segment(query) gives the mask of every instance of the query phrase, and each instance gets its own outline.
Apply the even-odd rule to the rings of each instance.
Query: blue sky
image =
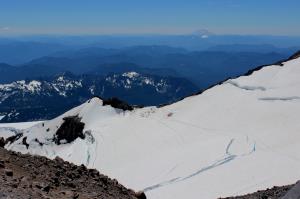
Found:
[[[146,33],[171,34],[182,34],[191,33],[200,29],[205,29],[217,34],[259,34],[282,35],[300,35],[300,11],[300,0],[0,0],[0,34],[92,34],[142,34]]]

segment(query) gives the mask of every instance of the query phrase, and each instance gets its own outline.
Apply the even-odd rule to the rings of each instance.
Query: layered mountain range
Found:
[[[77,75],[86,74],[95,74],[106,75],[110,73],[116,73],[134,71],[141,73],[162,76],[183,77],[196,84],[200,89],[204,89],[226,78],[238,76],[258,65],[268,64],[287,58],[287,53],[277,52],[278,51],[254,52],[253,50],[245,51],[227,51],[223,49],[219,50],[197,51],[189,51],[181,48],[177,48],[166,46],[158,46],[153,45],[149,46],[136,46],[119,49],[108,49],[97,47],[92,47],[75,50],[60,51],[40,57],[18,65],[0,64],[0,83],[10,83],[13,81],[36,78],[47,76],[52,76],[62,72],[69,71]]]
[[[0,122],[12,122],[29,121],[51,119],[63,113],[69,109],[79,105],[94,96],[100,96],[105,99],[113,97],[117,97],[131,104],[138,105],[156,105],[173,102],[191,94],[197,91],[198,87],[186,79],[173,77],[164,77],[147,74],[141,74],[134,71],[120,73],[115,73],[104,76],[96,75],[74,75],[70,73],[65,73],[51,77],[17,81],[7,84],[0,84]]]

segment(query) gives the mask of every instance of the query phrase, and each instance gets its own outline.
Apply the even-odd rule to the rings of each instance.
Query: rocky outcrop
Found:
[[[96,170],[87,169],[84,165],[79,166],[66,162],[59,158],[51,160],[44,157],[27,155],[23,155],[19,153],[8,151],[0,147],[0,198],[17,198],[28,199],[53,198],[58,199],[62,198],[66,199],[70,198],[89,199],[95,198],[100,199],[146,199],[145,194],[141,192],[137,193],[122,186],[115,180],[113,180],[101,174]]]
[[[4,141],[4,146],[3,147],[7,144],[13,143],[17,140],[21,138],[23,135],[22,133],[18,133],[15,135],[11,136],[6,139],[2,138]]]
[[[3,148],[4,148],[5,144],[5,139],[2,137],[0,137],[0,147]]]
[[[104,99],[103,102],[103,106],[108,105],[109,105],[115,108],[122,109],[124,111],[128,110],[131,111],[135,108],[134,107],[123,101],[117,98],[113,97],[113,98]]]
[[[85,125],[82,121],[81,123],[81,118],[77,116],[71,116],[63,118],[64,122],[63,123],[57,131],[54,137],[54,142],[59,145],[59,144],[70,143],[77,139],[78,138],[84,139],[85,137],[83,130]]]

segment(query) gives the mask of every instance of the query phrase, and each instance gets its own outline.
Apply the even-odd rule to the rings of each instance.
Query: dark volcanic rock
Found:
[[[85,137],[83,131],[85,124],[81,122],[81,118],[80,118],[77,116],[69,116],[71,117],[67,117],[63,118],[64,122],[63,123],[57,131],[54,138],[55,143],[59,145],[60,144],[61,144],[65,141],[66,143],[70,143],[74,141],[75,139],[79,138],[84,139]]]
[[[9,143],[13,143],[14,142],[20,138],[21,138],[23,134],[21,133],[17,134],[13,136],[9,137],[5,140],[5,145]]]
[[[299,199],[300,197],[300,182],[299,180],[296,184],[296,185],[293,186],[282,199]],[[300,57],[300,54],[299,55]]]
[[[90,170],[83,166],[79,166],[66,162],[59,158],[51,160],[44,157],[27,155],[23,155],[19,153],[8,151],[4,148],[0,148],[0,159],[2,163],[5,162],[5,169],[0,167],[0,198],[33,199],[47,198],[66,199],[72,199],[76,198],[81,199],[144,199],[145,195],[142,193],[136,193],[119,184],[116,180],[112,180],[95,170]]]
[[[27,137],[24,137],[22,140],[22,144],[26,146],[27,150],[29,148],[29,144],[27,142]]]
[[[2,147],[2,149],[5,145],[5,139],[2,137],[0,137],[0,147]]]
[[[4,171],[6,175],[12,177],[13,175],[13,171],[9,169],[5,169]]]
[[[5,168],[5,162],[2,160],[0,160],[0,169],[3,168]]]
[[[122,109],[124,111],[129,110],[129,111],[133,110],[133,106],[130,105],[125,102],[120,100],[120,99],[113,97],[114,98],[104,99],[103,102],[103,106],[108,105],[110,105],[115,108]]]
[[[134,195],[139,199],[146,199],[146,196],[144,192],[138,192]]]
[[[229,197],[225,199],[279,199],[283,197],[293,186],[294,185],[288,185],[286,186],[275,186],[272,188],[260,191],[254,192],[256,193],[249,194],[242,196]]]

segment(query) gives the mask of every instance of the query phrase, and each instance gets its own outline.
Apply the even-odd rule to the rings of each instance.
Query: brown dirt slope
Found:
[[[82,165],[78,166],[67,162],[59,158],[51,160],[44,157],[28,155],[23,155],[19,153],[8,151],[0,147],[0,199],[28,199],[53,198],[58,199],[62,198],[66,199],[70,198],[87,199],[93,198],[102,199],[142,199],[147,197],[142,193],[136,193],[119,184],[116,180],[112,180],[95,170],[88,169]]]

